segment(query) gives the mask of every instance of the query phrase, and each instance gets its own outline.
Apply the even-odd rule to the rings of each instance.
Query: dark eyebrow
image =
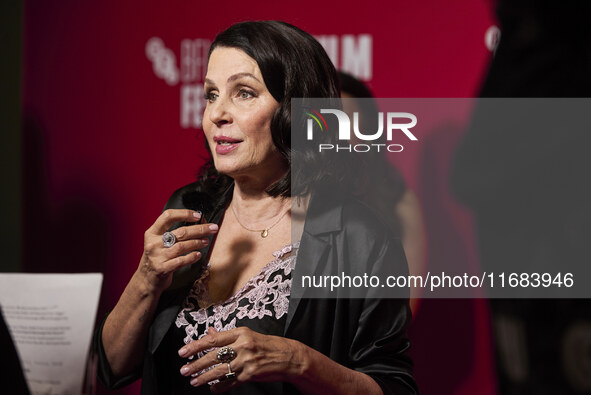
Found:
[[[262,82],[258,80],[253,74],[245,72],[241,72],[243,73],[238,73],[231,76],[227,79],[227,82],[231,82],[241,78],[246,77],[252,78],[259,82],[259,83]]]
[[[227,82],[231,82],[244,77],[252,78],[258,82],[261,83],[261,81],[256,77],[253,74],[245,72],[241,72],[243,73],[238,73],[231,76],[227,79]],[[215,82],[207,78],[204,81],[205,84],[214,85],[215,87]]]

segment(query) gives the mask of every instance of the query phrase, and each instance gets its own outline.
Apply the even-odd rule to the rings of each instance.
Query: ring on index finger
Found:
[[[236,353],[233,348],[228,346],[225,346],[220,348],[217,352],[216,357],[218,361],[223,363],[227,363],[231,361],[236,358]]]
[[[171,232],[166,232],[162,235],[162,239],[164,247],[169,248],[173,246],[176,242],[176,238],[174,234]]]

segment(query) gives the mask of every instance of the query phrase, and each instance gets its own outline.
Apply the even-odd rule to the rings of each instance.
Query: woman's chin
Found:
[[[233,177],[234,174],[237,174],[245,171],[245,166],[241,165],[239,161],[229,160],[226,158],[214,158],[214,165],[218,173]]]
[[[216,169],[219,173],[234,179],[243,177],[247,177],[252,176],[248,170],[240,167],[228,166],[220,166],[219,169],[216,165]]]

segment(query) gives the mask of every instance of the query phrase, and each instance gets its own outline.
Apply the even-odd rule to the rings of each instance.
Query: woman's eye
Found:
[[[255,96],[253,92],[246,90],[243,89],[239,91],[239,97],[242,99],[248,99]]]
[[[213,102],[217,99],[218,95],[217,93],[213,92],[207,92],[204,96],[205,100],[209,102]]]

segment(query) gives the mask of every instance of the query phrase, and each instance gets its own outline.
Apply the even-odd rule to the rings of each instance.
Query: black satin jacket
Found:
[[[414,394],[418,392],[413,376],[412,363],[407,354],[410,344],[406,336],[406,327],[410,320],[410,311],[407,299],[382,299],[306,298],[306,290],[293,284],[284,336],[298,341],[326,355],[338,363],[372,377],[380,386],[385,394]],[[397,271],[401,274],[407,274],[406,260],[399,240],[386,237],[387,232],[374,213],[362,204],[341,194],[320,199],[312,196],[300,244],[295,271],[300,269],[312,274],[325,267],[339,268],[344,265],[342,251],[347,251],[347,260],[366,267],[370,272],[372,267],[383,263],[398,266]],[[196,263],[184,273],[178,273],[170,289],[161,296],[155,318],[150,328],[143,365],[127,377],[115,378],[111,372],[101,343],[102,323],[98,328],[94,340],[94,348],[99,358],[99,379],[107,388],[119,388],[142,377],[142,395],[167,395],[158,365],[165,362],[157,360],[157,352],[195,278],[198,267]],[[195,190],[195,184],[190,184],[176,191],[169,200],[165,208],[187,208],[185,196]],[[209,222],[219,222],[225,203],[231,196],[231,190],[227,190],[214,211],[205,215]],[[298,393],[291,385],[284,385],[283,394]],[[207,256],[207,251],[203,251],[203,256]]]

